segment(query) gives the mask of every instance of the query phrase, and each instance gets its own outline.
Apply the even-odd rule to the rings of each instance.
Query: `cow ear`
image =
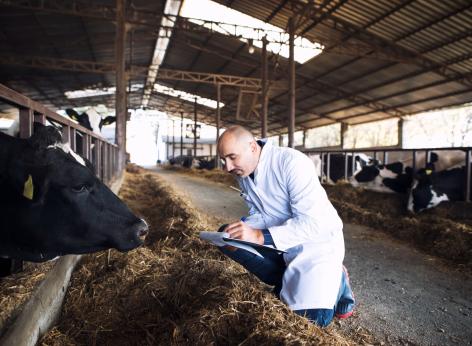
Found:
[[[103,125],[109,125],[115,122],[116,121],[116,117],[112,116],[107,116],[103,121]]]
[[[59,130],[52,126],[45,126],[39,123],[34,122],[34,133],[29,139],[30,144],[36,149],[44,149],[52,145],[58,144],[62,142],[62,136]]]
[[[23,197],[25,201],[28,201],[32,203],[42,203],[42,202],[49,187],[49,183],[47,178],[47,174],[48,167],[45,165],[39,166],[31,164],[26,164],[22,162],[19,162],[13,166],[9,172],[18,195]]]
[[[439,157],[438,159],[438,154],[434,152],[433,151],[430,155],[430,161],[428,162],[433,163],[434,163],[438,161]]]
[[[65,110],[66,114],[71,118],[76,121],[78,121],[79,117],[79,114],[73,109],[69,108]]]

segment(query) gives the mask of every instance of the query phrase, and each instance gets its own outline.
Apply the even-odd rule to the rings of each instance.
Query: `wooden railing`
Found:
[[[99,135],[52,111],[41,104],[28,98],[1,84],[0,85],[0,101],[19,109],[20,138],[29,138],[33,132],[33,122],[39,122],[45,125],[48,121],[61,127],[63,142],[68,143],[73,150],[93,163],[97,176],[107,185],[118,172],[118,146],[107,141]]]

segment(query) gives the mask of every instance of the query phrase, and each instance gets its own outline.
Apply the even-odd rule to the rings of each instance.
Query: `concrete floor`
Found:
[[[344,231],[346,250],[345,264],[350,273],[351,282],[357,301],[355,315],[349,319],[337,322],[335,326],[344,334],[353,336],[360,330],[365,330],[374,336],[377,341],[390,345],[472,345],[472,279],[470,275],[448,265],[439,259],[420,252],[409,245],[392,238],[379,230],[351,224],[345,224]],[[247,208],[237,192],[222,184],[199,178],[160,169],[153,169],[162,177],[176,188],[180,192],[186,195],[201,212],[216,217],[223,222],[237,220],[246,213]]]

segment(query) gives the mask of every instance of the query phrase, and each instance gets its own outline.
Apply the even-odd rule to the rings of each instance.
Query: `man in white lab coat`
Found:
[[[263,140],[256,141],[250,132],[241,126],[234,126],[225,131],[220,137],[218,143],[218,150],[226,170],[238,178],[242,196],[249,207],[249,215],[240,221],[221,226],[220,231],[228,232],[232,238],[273,246],[287,252],[285,255],[267,254],[262,258],[242,249],[219,248],[228,256],[239,263],[265,283],[274,286],[274,293],[294,311],[321,326],[329,325],[334,316],[345,318],[350,316],[354,308],[354,298],[349,283],[347,272],[343,266],[344,244],[341,219],[328,199],[325,191],[319,182],[313,162],[305,155],[297,150],[272,146],[270,142]]]

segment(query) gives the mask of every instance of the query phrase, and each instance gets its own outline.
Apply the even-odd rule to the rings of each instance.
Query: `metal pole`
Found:
[[[341,135],[340,142],[341,142],[340,145],[341,149],[344,149],[345,141],[345,135],[348,128],[348,125],[345,123],[341,123],[341,130],[340,137]]]
[[[180,140],[180,155],[183,156],[183,112],[181,112],[181,123]]]
[[[195,98],[194,103],[194,141],[194,158],[196,158],[197,154],[197,98]]]
[[[261,93],[262,102],[262,106],[261,129],[261,137],[266,139],[267,135],[267,128],[268,106],[268,84],[267,86],[268,79],[267,56],[267,40],[265,35],[262,41],[263,42],[261,62],[262,94]]]
[[[466,167],[465,165],[466,182],[465,201],[470,203],[471,195],[471,151],[469,148],[466,152]]]
[[[398,124],[398,146],[399,148],[403,148],[403,120],[404,119],[400,118]]]
[[[294,139],[295,117],[295,74],[294,51],[294,22],[292,17],[289,20],[289,74],[289,106],[290,104],[289,112],[288,135],[288,147],[294,148]]]
[[[218,141],[220,134],[220,130],[221,110],[220,106],[221,94],[221,86],[218,82],[217,86],[217,105],[216,124],[216,143],[218,143]],[[220,168],[221,167],[220,162],[218,149],[217,147],[216,154],[216,168]]]
[[[172,157],[175,158],[175,122],[173,118],[172,123]]]
[[[115,53],[116,65],[116,96],[115,100],[116,114],[116,142],[119,148],[118,167],[120,174],[125,166],[126,158],[126,119],[127,115],[126,102],[126,85],[125,62],[125,46],[126,38],[125,15],[125,0],[116,0],[116,49]]]
[[[170,143],[169,137],[170,139],[169,122],[167,118],[167,122],[166,139],[166,159],[169,160],[169,141]]]

